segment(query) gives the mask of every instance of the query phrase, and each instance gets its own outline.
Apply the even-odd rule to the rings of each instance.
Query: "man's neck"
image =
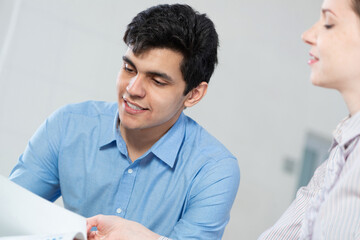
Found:
[[[120,122],[119,127],[122,137],[126,144],[128,152],[129,157],[133,162],[140,157],[147,151],[174,125],[176,121],[170,123],[148,129],[128,129],[121,125]]]

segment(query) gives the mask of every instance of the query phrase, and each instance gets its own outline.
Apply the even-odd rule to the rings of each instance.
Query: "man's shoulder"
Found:
[[[117,103],[115,102],[95,101],[91,100],[89,101],[88,101],[77,103],[68,104],[58,109],[58,111],[67,114],[74,114],[83,115],[91,117],[95,117],[101,115],[108,115],[112,117],[113,117],[117,110]]]
[[[195,185],[200,186],[200,188],[205,185],[211,185],[217,182],[221,179],[227,178],[233,186],[233,193],[236,193],[240,178],[240,171],[238,162],[235,156],[215,137],[191,118],[187,116],[186,121],[186,125],[185,136],[180,155],[182,156],[181,161],[177,164],[181,164],[184,168],[194,180]]]
[[[209,160],[213,160],[214,161],[224,159],[224,158],[236,160],[235,156],[226,148],[226,146],[210,133],[203,127],[190,117],[185,115],[186,126],[185,135],[184,147],[192,149],[192,153],[198,154],[203,156]]]
[[[46,121],[47,129],[60,132],[66,141],[70,141],[80,134],[83,137],[91,139],[94,135],[94,130],[96,129],[97,133],[100,138],[110,136],[112,137],[113,124],[117,110],[117,103],[94,101],[85,101],[87,102],[74,103],[63,106],[56,110]]]

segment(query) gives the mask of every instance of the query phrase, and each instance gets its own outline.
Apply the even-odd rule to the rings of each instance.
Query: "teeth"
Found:
[[[141,110],[143,109],[139,107],[132,104],[128,102],[127,101],[128,106],[133,109],[136,110]]]
[[[318,60],[318,58],[311,54],[310,55],[310,59],[313,60]]]

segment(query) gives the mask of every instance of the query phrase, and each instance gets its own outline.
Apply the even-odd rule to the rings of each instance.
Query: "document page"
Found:
[[[10,239],[16,240],[23,239],[54,239],[58,240],[75,239],[86,239],[86,218],[61,207],[40,197],[12,182],[5,177],[0,175],[0,240]]]

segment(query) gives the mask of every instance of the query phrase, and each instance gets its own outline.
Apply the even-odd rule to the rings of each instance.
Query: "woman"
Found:
[[[308,186],[299,189],[296,199],[274,226],[261,235],[259,239],[338,239],[360,239],[360,120],[360,0],[324,0],[322,7],[320,20],[313,25],[310,29],[303,34],[302,39],[311,46],[310,53],[311,58],[308,62],[311,68],[311,80],[314,85],[339,90],[349,110],[349,116],[340,123],[336,129],[329,159],[317,169]]]

